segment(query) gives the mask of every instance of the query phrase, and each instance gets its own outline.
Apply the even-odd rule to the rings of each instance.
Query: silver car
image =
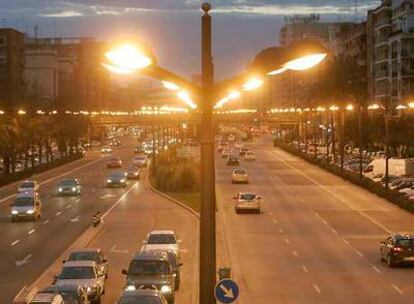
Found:
[[[18,221],[21,219],[25,219],[36,220],[40,219],[42,212],[42,206],[40,196],[37,192],[32,192],[30,193],[19,193],[16,197],[14,201],[11,205],[11,209],[10,213],[12,222]]]
[[[234,198],[236,201],[235,207],[235,211],[237,214],[245,212],[248,213],[261,213],[261,205],[262,201],[260,196],[256,195],[255,193],[247,192],[242,192],[244,193],[240,193],[236,196]]]
[[[164,251],[172,251],[180,259],[180,246],[181,240],[178,240],[177,236],[175,235],[174,231],[168,230],[156,230],[151,232],[147,235],[147,239],[143,241],[144,246],[140,249],[143,251],[155,251],[159,250]]]
[[[68,259],[63,261],[63,263],[75,261],[92,261],[96,263],[98,270],[98,274],[100,275],[104,275],[106,279],[108,276],[108,264],[107,259],[102,250],[98,248],[84,248],[86,249],[81,249],[73,251],[70,253]]]
[[[98,268],[96,263],[92,261],[72,261],[64,263],[61,273],[56,277],[55,285],[66,284],[82,286],[86,287],[88,299],[95,304],[100,304],[102,295],[105,291],[105,275],[100,275]]]

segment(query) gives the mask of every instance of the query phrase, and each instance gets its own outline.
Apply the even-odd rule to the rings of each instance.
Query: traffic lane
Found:
[[[358,187],[339,179],[340,187],[336,186],[337,177],[319,171],[318,180],[313,181],[314,186],[306,186],[306,191],[301,187],[289,185],[293,191],[291,195],[300,197],[304,207],[314,209],[314,213],[320,220],[325,225],[334,233],[342,237],[345,243],[350,245],[356,254],[367,261],[370,266],[377,274],[384,275],[389,281],[394,291],[400,294],[413,294],[412,279],[413,268],[401,269],[389,269],[380,261],[379,254],[380,241],[391,231],[406,231],[412,218],[411,214],[378,197],[367,192]],[[303,164],[299,159],[295,161],[300,164],[300,170],[292,170],[302,176],[307,176],[309,166],[313,173],[316,169],[307,164]],[[285,153],[273,150],[272,154],[277,153],[277,159],[283,160]],[[320,202],[329,203],[329,208],[322,208]],[[288,166],[294,166],[294,162],[290,162]],[[344,190],[343,196],[338,195]],[[315,174],[310,177],[315,180]],[[329,187],[322,183],[329,184]],[[289,154],[288,159],[292,159]]]
[[[176,292],[176,303],[197,303],[198,273],[198,248],[197,244],[198,236],[198,221],[196,217],[187,211],[153,192],[143,183],[139,183],[108,215],[105,220],[105,227],[98,237],[91,242],[90,247],[103,249],[109,261],[109,277],[106,282],[105,293],[102,304],[115,303],[122,291],[125,281],[125,276],[121,274],[121,269],[127,269],[133,254],[141,249],[143,241],[149,231],[163,229],[174,230],[182,241],[181,246],[181,259],[183,263],[181,270],[181,281],[180,290]]]
[[[39,226],[31,230],[26,230],[25,234],[19,239],[19,243],[12,246],[11,244],[5,248],[3,248],[1,253],[5,258],[0,261],[0,272],[7,273],[11,275],[0,278],[0,286],[8,286],[8,289],[2,291],[11,299],[23,285],[27,285],[34,281],[51,263],[93,223],[93,216],[97,210],[106,211],[128,190],[126,189],[101,189],[105,192],[97,193],[87,202],[79,201],[71,203],[70,208],[65,208],[56,214],[51,218],[42,222]],[[111,192],[111,197],[108,199],[101,199],[101,195],[106,192]],[[133,187],[137,182],[133,182],[128,187]],[[15,282],[15,286],[10,286],[10,281]],[[29,257],[27,261],[25,259]]]
[[[244,236],[239,242],[246,242],[246,246],[254,249],[256,256],[252,253],[240,258],[243,268],[247,264],[252,266],[252,257],[257,257],[257,252],[261,253],[261,247],[265,251],[269,251],[273,243],[269,241],[267,248],[258,246],[256,234],[252,239],[246,238],[248,230],[252,230],[256,233],[271,234],[273,229],[277,232],[285,235],[283,242],[279,242],[277,246],[292,245],[290,259],[283,260],[302,269],[302,276],[315,270],[322,278],[309,275],[313,280],[313,284],[304,284],[303,291],[312,292],[321,296],[315,302],[319,302],[323,299],[331,301],[335,299],[338,302],[344,299],[348,299],[353,303],[358,303],[359,299],[369,300],[381,295],[387,297],[392,297],[396,295],[391,285],[383,282],[374,275],[373,270],[366,266],[363,260],[358,260],[356,253],[346,247],[342,240],[334,237],[333,239],[324,231],[325,225],[319,222],[314,215],[304,210],[303,206],[297,205],[295,196],[288,193],[287,189],[278,189],[279,184],[283,186],[283,181],[278,179],[272,180],[267,177],[272,175],[266,171],[267,167],[259,162],[253,166],[249,164],[243,164],[249,169],[251,182],[249,186],[231,185],[229,180],[231,169],[224,167],[221,173],[220,166],[217,181],[220,186],[225,185],[225,189],[218,192],[225,196],[224,200],[227,204],[224,208],[231,229],[234,233],[231,240],[238,235]],[[242,188],[256,191],[264,197],[266,213],[259,222],[257,218],[250,223],[245,220],[250,216],[235,216],[231,202],[231,196]],[[235,248],[239,256],[243,253],[240,243],[233,242],[229,245]],[[374,291],[366,282],[379,286],[384,285],[380,292]],[[265,269],[268,265],[267,260],[264,256],[258,260],[266,261],[262,265]],[[284,291],[286,298],[292,293],[289,289]],[[249,274],[247,285],[251,285],[250,279],[253,275]],[[267,300],[272,299],[272,294],[267,293]],[[266,294],[266,290],[261,290],[258,294]],[[330,288],[331,284],[341,288]],[[256,291],[260,289],[254,289],[254,298],[256,298]],[[254,279],[266,285],[265,281]],[[288,278],[293,274],[286,273]],[[276,202],[282,202],[279,207]],[[242,274],[247,273],[244,268]],[[252,270],[260,267],[255,266]],[[297,301],[291,298],[294,303]],[[338,276],[338,272],[343,274]]]
[[[24,235],[27,229],[33,229],[42,225],[43,220],[52,218],[66,207],[70,201],[80,199],[87,201],[91,200],[97,193],[101,193],[106,184],[107,175],[112,171],[105,168],[105,164],[106,158],[103,159],[80,169],[75,173],[70,170],[69,173],[61,173],[66,175],[59,178],[55,181],[48,182],[40,189],[40,193],[42,201],[42,220],[37,222],[24,222],[12,223],[10,219],[10,205],[14,198],[7,200],[4,204],[0,205],[0,232],[4,237],[0,239],[0,247],[2,247],[10,242],[14,242],[16,238],[18,239],[20,235]],[[57,196],[56,192],[58,181],[64,177],[76,177],[81,179],[82,185],[82,195],[76,198],[72,197],[61,197]],[[133,148],[127,146],[123,149],[118,150],[118,154],[127,162],[132,158],[131,149]],[[109,197],[102,197],[105,199],[111,198]]]

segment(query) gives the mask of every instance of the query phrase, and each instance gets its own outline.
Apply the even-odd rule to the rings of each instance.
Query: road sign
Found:
[[[215,296],[218,301],[225,304],[232,303],[236,301],[239,295],[239,289],[237,285],[233,280],[229,279],[223,279],[216,284],[215,289]]]

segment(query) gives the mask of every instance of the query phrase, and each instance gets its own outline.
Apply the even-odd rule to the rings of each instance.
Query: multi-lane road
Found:
[[[232,185],[230,179],[232,168],[226,166],[219,158],[217,169],[217,188],[219,216],[219,235],[226,240],[218,242],[227,245],[221,248],[223,263],[230,261],[234,278],[241,285],[240,303],[386,303],[412,303],[414,295],[414,268],[389,268],[381,263],[379,255],[379,243],[391,232],[403,232],[412,231],[414,226],[413,215],[345,181],[279,149],[272,147],[270,139],[263,138],[250,146],[257,153],[257,163],[241,163],[249,172],[251,185]],[[264,200],[264,212],[260,215],[236,215],[232,198],[236,192],[245,190],[254,191],[261,195]]]
[[[241,162],[241,166],[249,170],[250,185],[231,185],[230,175],[233,168],[226,166],[225,161],[217,157],[216,173],[218,210],[217,223],[218,266],[231,266],[233,277],[241,288],[239,303],[412,303],[414,268],[388,268],[379,260],[379,241],[392,232],[413,231],[413,215],[364,190],[272,146],[270,138],[261,138],[248,146],[257,154],[257,162]],[[41,288],[48,282],[50,265],[58,267],[66,249],[90,227],[93,215],[97,210],[108,211],[101,230],[88,242],[86,246],[103,248],[108,258],[110,267],[103,303],[114,303],[121,291],[124,281],[120,270],[127,267],[131,255],[141,247],[141,242],[149,231],[156,229],[171,229],[176,231],[182,241],[183,252],[182,285],[176,295],[176,303],[197,303],[198,269],[198,222],[197,217],[163,197],[151,191],[144,180],[130,182],[126,189],[105,189],[105,182],[108,171],[105,167],[105,158],[98,152],[90,152],[86,159],[67,165],[38,176],[44,207],[42,221],[35,223],[29,222],[11,223],[8,216],[15,185],[0,188],[0,255],[0,272],[0,289],[7,304],[22,285],[29,285],[37,279]],[[264,198],[263,213],[259,215],[249,214],[235,215],[233,197],[237,191],[255,191]],[[55,187],[60,177],[80,177],[84,191],[79,198],[55,197]],[[133,156],[133,141],[125,143],[114,152],[128,165]]]

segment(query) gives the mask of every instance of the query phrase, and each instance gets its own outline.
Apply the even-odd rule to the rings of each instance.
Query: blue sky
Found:
[[[11,26],[26,30],[32,35],[35,23],[40,26],[39,36],[92,36],[104,40],[109,40],[126,35],[137,37],[150,45],[161,64],[187,76],[198,73],[200,59],[200,6],[203,1],[195,0],[0,0],[0,26]],[[296,14],[320,13],[323,20],[351,21],[354,17],[354,0],[216,0],[211,2],[214,8],[213,16],[214,20],[214,52],[217,78],[225,78],[242,70],[254,56],[263,48],[277,44],[278,31],[283,24],[283,17]],[[362,19],[368,9],[378,5],[380,0],[358,0],[358,19]]]

